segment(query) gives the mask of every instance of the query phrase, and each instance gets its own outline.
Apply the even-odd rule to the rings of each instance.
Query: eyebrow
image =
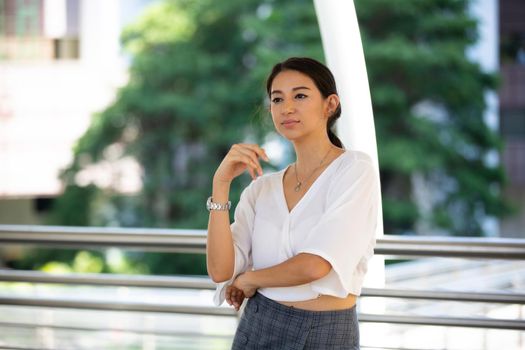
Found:
[[[292,88],[292,91],[295,91],[301,89],[305,89],[310,90],[310,88],[303,86],[298,86],[300,87],[296,87]],[[276,90],[272,91],[270,95],[273,95],[275,93],[282,93],[282,91],[280,90]]]

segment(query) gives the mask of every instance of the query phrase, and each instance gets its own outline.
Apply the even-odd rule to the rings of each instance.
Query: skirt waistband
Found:
[[[297,308],[293,306],[284,305],[276,301],[265,296],[261,292],[256,291],[256,293],[247,301],[252,303],[255,302],[260,306],[271,309],[276,312],[279,312],[304,316],[320,316],[335,317],[333,316],[341,317],[347,315],[352,316],[356,314],[357,310],[357,304],[354,304],[351,308],[335,310],[328,310],[318,311],[308,310]]]

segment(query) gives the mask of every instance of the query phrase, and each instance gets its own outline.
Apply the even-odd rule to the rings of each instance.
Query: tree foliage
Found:
[[[502,153],[502,142],[497,132],[489,128],[483,117],[486,106],[484,98],[486,91],[497,89],[497,77],[482,70],[478,63],[470,61],[465,54],[468,48],[478,40],[477,21],[468,14],[468,0],[406,0],[402,2],[391,2],[384,0],[360,0],[356,3],[370,82],[376,126],[384,201],[385,231],[389,233],[401,233],[414,230],[414,224],[418,219],[428,229],[438,228],[449,234],[465,236],[486,235],[482,223],[487,216],[500,217],[511,212],[511,205],[503,200],[500,193],[507,180],[502,167],[490,160],[494,152]],[[415,175],[423,180],[431,201],[425,210],[414,201],[413,183]]]

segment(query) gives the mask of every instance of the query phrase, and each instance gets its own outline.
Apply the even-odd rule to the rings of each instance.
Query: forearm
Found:
[[[234,255],[233,240],[230,225],[229,211],[225,211],[211,210],[209,216],[206,251],[208,275],[216,282],[220,282],[230,279],[233,273],[234,263]],[[225,203],[228,201],[230,183],[213,180],[212,198],[214,202]]]
[[[305,253],[301,253],[279,264],[266,268],[247,272],[250,283],[256,288],[273,287],[281,287],[301,285],[311,282],[322,277],[327,269],[329,270],[331,266],[327,261],[316,255]]]

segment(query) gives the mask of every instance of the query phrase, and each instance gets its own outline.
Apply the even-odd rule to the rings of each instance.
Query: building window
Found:
[[[49,6],[57,3],[46,2],[42,0],[0,0],[0,60],[46,60],[79,59],[79,0],[64,0],[61,6]]]
[[[33,203],[34,210],[35,212],[40,214],[48,212],[52,209],[53,205],[55,199],[51,197],[36,197],[38,198],[34,198]]]

